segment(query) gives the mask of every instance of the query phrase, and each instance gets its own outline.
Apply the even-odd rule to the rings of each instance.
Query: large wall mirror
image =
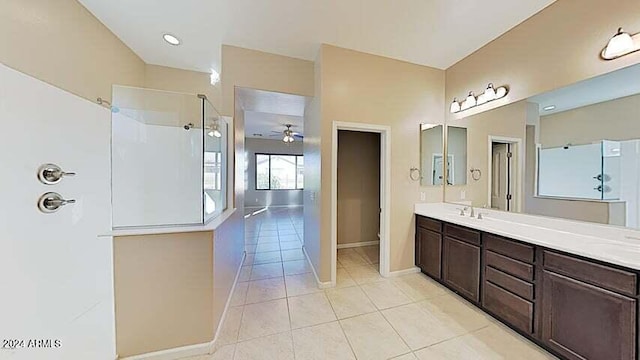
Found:
[[[501,210],[639,228],[640,222],[640,64],[623,69],[534,96],[526,100],[448,122],[449,154],[454,154],[451,138],[452,128],[465,128],[467,141],[466,171],[467,181],[462,184],[446,184],[445,201]],[[449,166],[457,171],[455,163]]]

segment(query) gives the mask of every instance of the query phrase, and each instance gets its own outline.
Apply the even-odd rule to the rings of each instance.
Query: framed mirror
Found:
[[[445,201],[452,202],[466,201],[477,207],[485,206],[502,210],[636,228],[640,228],[640,117],[640,64],[560,88],[511,104],[451,121],[448,127],[466,127],[468,148],[467,157],[466,184],[458,186],[447,185],[445,189]],[[454,153],[449,139],[448,153]]]
[[[467,129],[463,127],[447,126],[447,162],[446,167],[447,181],[447,185],[465,185],[467,181]]]
[[[425,124],[420,124],[420,161],[421,167],[420,171],[421,175],[420,180],[421,186],[439,186],[443,185],[444,179],[444,155],[443,150],[444,148],[443,125],[439,124]]]

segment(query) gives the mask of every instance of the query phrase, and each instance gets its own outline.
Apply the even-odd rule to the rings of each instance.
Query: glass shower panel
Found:
[[[205,120],[204,149],[204,163],[203,170],[204,176],[203,189],[204,211],[204,220],[205,222],[215,217],[223,212],[227,207],[227,153],[228,125],[224,119],[220,116],[212,105],[207,99],[203,99],[203,115]]]
[[[621,144],[617,141],[602,140],[602,173],[601,177],[602,181],[601,187],[602,197],[603,200],[615,200],[620,199],[621,163]]]
[[[112,137],[112,184],[113,228],[199,224],[203,223],[203,194],[202,190],[203,174],[203,142],[202,99],[194,95],[120,86],[113,86]]]
[[[580,145],[541,149],[539,153],[538,180],[538,195],[571,198],[602,199],[602,193],[597,189],[602,183],[598,178],[602,173],[602,161],[601,143]]]

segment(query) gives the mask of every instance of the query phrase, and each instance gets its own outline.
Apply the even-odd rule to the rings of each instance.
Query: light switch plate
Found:
[[[466,198],[466,192],[465,190],[461,190],[460,194],[460,198],[461,200],[465,200]]]
[[[426,193],[424,192],[420,192],[420,199],[421,201],[425,201],[426,199]]]

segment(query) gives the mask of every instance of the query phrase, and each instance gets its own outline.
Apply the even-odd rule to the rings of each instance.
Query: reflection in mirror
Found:
[[[421,186],[432,186],[443,185],[443,173],[444,169],[443,162],[443,125],[433,124],[420,124],[421,170]]]
[[[447,129],[447,185],[465,185],[467,177],[467,128],[448,126]]]
[[[640,64],[623,69],[534,96],[528,99],[452,121],[451,125],[467,127],[468,141],[468,168],[478,168],[483,176],[478,180],[471,180],[464,186],[448,186],[445,190],[445,200],[452,202],[466,201],[477,207],[485,205],[493,207],[493,198],[498,196],[498,189],[507,189],[505,193],[513,199],[511,211],[636,228],[640,228],[640,117]],[[506,157],[513,151],[512,170],[507,160],[507,176],[498,176],[501,172],[496,166],[500,150],[492,139],[510,139],[512,144],[524,143],[524,155],[507,148]]]

